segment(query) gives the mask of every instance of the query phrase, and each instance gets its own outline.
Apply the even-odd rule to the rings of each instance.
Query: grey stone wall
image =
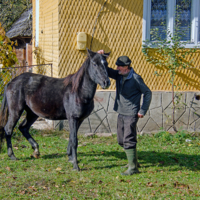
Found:
[[[113,110],[114,101],[115,97],[115,91],[97,91],[95,97],[95,106],[93,111],[89,117],[85,119],[80,128],[78,133],[117,133],[117,118],[118,114]],[[165,130],[173,132],[172,125],[172,92],[161,92],[153,92],[151,104],[149,109],[147,113],[143,119],[139,119],[137,126],[138,132],[143,132],[147,133],[159,131],[162,127]],[[191,132],[196,131],[200,131],[200,102],[196,98],[196,92],[183,92],[177,94],[175,100],[179,102],[176,109],[175,116],[176,126],[178,130],[183,129]],[[54,128],[69,130],[68,122],[67,121],[54,121]]]

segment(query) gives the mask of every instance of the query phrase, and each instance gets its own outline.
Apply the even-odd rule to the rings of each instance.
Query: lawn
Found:
[[[108,137],[86,137],[79,135],[78,159],[81,172],[73,171],[71,163],[67,162],[66,151],[69,134],[63,131],[37,131],[33,129],[31,131],[33,136],[40,145],[40,151],[41,155],[39,159],[35,159],[31,155],[33,151],[27,141],[15,131],[13,141],[14,151],[19,160],[13,162],[8,158],[5,144],[0,155],[0,199],[70,199],[74,200],[83,199],[161,199],[200,199],[200,137],[198,133],[190,135],[182,131],[174,135],[161,131],[153,135],[148,135],[138,136],[138,151],[139,163],[141,164],[140,173],[132,176],[122,176],[120,173],[124,170],[120,167],[128,164],[123,149],[117,145],[117,140],[116,135]]]

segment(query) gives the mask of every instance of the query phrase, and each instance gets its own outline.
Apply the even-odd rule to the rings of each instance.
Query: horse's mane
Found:
[[[83,64],[77,72],[73,74],[68,75],[64,80],[63,82],[65,86],[70,85],[68,84],[72,84],[72,93],[75,92],[77,92],[79,85],[80,84],[84,74],[85,70],[89,64],[90,62],[90,61],[89,57],[87,57]]]

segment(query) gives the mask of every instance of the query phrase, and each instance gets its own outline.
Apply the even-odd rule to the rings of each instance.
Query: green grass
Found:
[[[78,160],[81,172],[72,171],[72,164],[67,162],[66,151],[68,140],[68,133],[64,132],[48,131],[37,131],[31,130],[33,136],[40,145],[40,151],[41,155],[39,159],[34,159],[31,155],[33,151],[27,141],[16,132],[13,140],[14,151],[19,160],[13,162],[8,158],[5,144],[0,155],[0,199],[70,199],[74,200],[83,199],[178,199],[200,199],[200,136],[192,136],[181,130],[178,134],[172,135],[165,131],[161,131],[153,136],[138,136],[138,155],[141,166],[141,173],[130,176],[121,176],[122,168],[127,162],[124,151],[117,143],[116,135],[109,137],[84,137],[79,134]],[[184,141],[187,139],[191,140],[188,142]]]

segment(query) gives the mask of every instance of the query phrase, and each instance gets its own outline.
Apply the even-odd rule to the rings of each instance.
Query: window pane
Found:
[[[151,41],[159,38],[162,39],[166,39],[166,29],[167,11],[167,0],[151,0],[151,21],[150,28],[151,30],[150,35],[150,39]],[[155,36],[158,37],[158,38],[155,38]]]
[[[182,41],[188,41],[190,40],[191,32],[191,0],[176,0],[176,13],[175,26],[175,30],[179,35]]]

